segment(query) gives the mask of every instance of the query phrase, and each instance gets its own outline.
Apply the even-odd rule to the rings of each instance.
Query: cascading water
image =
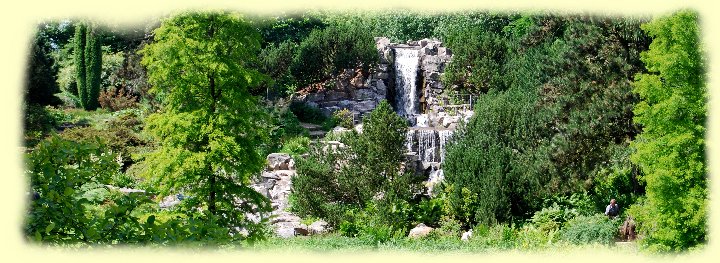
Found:
[[[418,130],[418,154],[422,161],[427,162],[436,162],[436,156],[435,152],[436,148],[436,138],[434,130]]]
[[[445,154],[446,149],[445,146],[447,142],[453,134],[453,130],[442,130],[438,131],[439,142],[440,158],[440,162],[444,162]]]
[[[446,148],[445,146],[451,137],[454,131],[452,130],[443,130],[410,128],[406,134],[406,146],[407,152],[415,152],[421,161],[426,162],[443,162],[444,160]]]
[[[396,48],[395,51],[395,63],[394,63],[397,110],[399,115],[409,119],[413,118],[418,112],[419,104],[416,83],[417,77],[417,73],[419,66],[419,52],[417,49],[405,48]]]
[[[413,147],[415,131],[413,130],[408,130],[406,133],[406,139],[405,143],[407,151],[408,152],[413,152]]]

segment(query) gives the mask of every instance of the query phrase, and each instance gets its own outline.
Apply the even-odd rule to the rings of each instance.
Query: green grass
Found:
[[[626,254],[639,254],[638,246],[634,242],[621,245],[603,245],[599,244],[577,245],[562,241],[525,246],[523,242],[500,242],[491,238],[474,238],[466,242],[457,238],[445,237],[432,239],[426,238],[415,239],[407,238],[392,239],[383,243],[373,243],[369,239],[345,237],[335,234],[330,234],[323,236],[299,237],[285,239],[273,237],[263,241],[245,246],[246,250],[260,252],[318,252],[343,253],[366,252],[376,252],[438,254],[485,254],[514,252],[547,254],[548,253],[568,253],[588,251],[601,251]]]

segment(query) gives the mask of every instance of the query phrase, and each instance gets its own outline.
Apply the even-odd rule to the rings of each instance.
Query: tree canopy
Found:
[[[706,241],[707,201],[707,167],[705,163],[705,126],[707,111],[704,62],[701,50],[697,13],[685,10],[672,15],[660,18],[646,24],[641,28],[654,38],[649,50],[641,54],[649,73],[637,75],[633,90],[638,93],[642,99],[635,107],[635,121],[643,126],[642,132],[633,143],[636,151],[631,158],[644,172],[643,180],[647,183],[646,203],[636,212],[642,232],[646,234],[645,242],[660,250],[675,250],[684,249]]]
[[[250,175],[260,170],[265,161],[255,149],[266,137],[265,116],[254,96],[250,96],[249,89],[264,79],[263,75],[248,67],[260,49],[259,34],[235,13],[185,13],[165,20],[155,32],[155,42],[148,45],[141,51],[144,57],[142,63],[147,67],[149,83],[154,87],[150,90],[163,101],[162,112],[148,116],[146,129],[160,143],[160,148],[147,157],[148,168],[145,174],[155,182],[162,193],[166,194],[183,191],[215,216],[220,224],[229,227],[252,227],[243,214],[255,210],[266,211],[270,209],[268,200],[248,186]]]

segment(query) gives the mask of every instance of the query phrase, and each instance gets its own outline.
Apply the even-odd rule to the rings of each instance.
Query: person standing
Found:
[[[610,203],[606,208],[605,215],[607,215],[611,219],[616,217],[619,213],[619,208],[617,204],[615,199],[611,199],[610,202]]]

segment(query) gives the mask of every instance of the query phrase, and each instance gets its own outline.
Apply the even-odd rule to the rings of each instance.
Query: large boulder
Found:
[[[434,228],[426,226],[422,223],[421,223],[417,225],[417,226],[410,230],[408,237],[413,238],[417,238],[425,236],[429,234],[433,229]]]
[[[471,229],[469,230],[468,231],[463,233],[461,239],[463,241],[469,241],[469,240],[472,236],[473,230]]]
[[[308,228],[308,229],[311,235],[313,235],[324,234],[328,232],[328,223],[322,220],[320,220],[313,222]]]
[[[290,160],[292,160],[289,154],[285,153],[272,153],[267,156],[268,167],[267,168],[272,171],[279,170],[288,170],[289,168]]]

